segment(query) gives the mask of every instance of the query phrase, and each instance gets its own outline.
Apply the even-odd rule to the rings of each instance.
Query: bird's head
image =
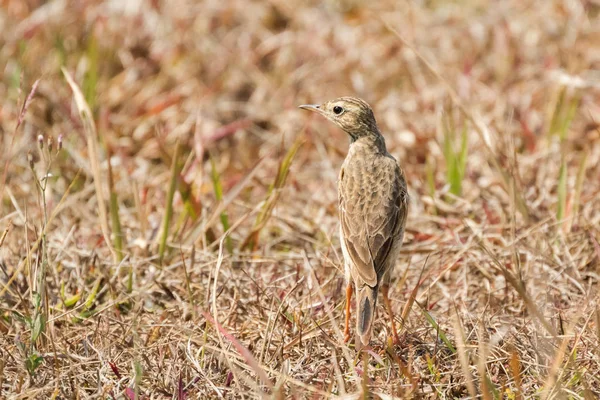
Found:
[[[360,99],[351,97],[342,97],[324,103],[319,105],[301,105],[300,108],[316,112],[322,115],[334,123],[347,133],[353,141],[365,136],[380,136],[373,112],[369,104]]]

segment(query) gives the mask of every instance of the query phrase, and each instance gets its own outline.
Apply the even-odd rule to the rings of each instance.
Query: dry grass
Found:
[[[0,19],[0,398],[273,398],[378,397],[517,399],[592,399],[600,396],[600,46],[600,3],[596,0],[374,2],[346,1],[307,2],[265,1],[79,1],[3,0]],[[347,137],[330,123],[295,108],[298,104],[321,101],[342,95],[360,95],[373,105],[390,150],[403,164],[410,184],[411,201],[407,235],[391,293],[396,314],[403,315],[401,346],[388,348],[383,309],[376,324],[373,351],[361,357],[341,340],[344,292],[338,237],[336,175],[347,148]]]

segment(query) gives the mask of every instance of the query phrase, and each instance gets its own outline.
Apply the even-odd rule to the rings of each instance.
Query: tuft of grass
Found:
[[[30,377],[34,377],[38,368],[42,365],[44,358],[38,350],[39,342],[46,329],[46,325],[47,319],[42,302],[42,296],[36,292],[32,296],[33,308],[34,308],[32,316],[25,315],[15,311],[12,312],[13,317],[23,323],[30,332],[29,346],[27,348],[23,342],[19,343],[20,350],[25,355],[25,367]]]
[[[303,141],[299,138],[294,143],[281,160],[278,167],[274,182],[270,186],[267,193],[267,197],[264,202],[261,210],[255,221],[251,231],[241,245],[239,249],[247,249],[255,252],[258,246],[260,232],[263,229],[270,217],[272,212],[276,205],[280,195],[280,191],[284,186],[293,160]]]
[[[557,136],[559,140],[561,151],[561,160],[558,179],[557,194],[556,219],[561,222],[562,231],[569,230],[573,219],[567,221],[562,221],[569,217],[568,202],[568,186],[567,146],[566,142],[569,129],[578,108],[580,100],[580,96],[577,92],[572,94],[567,87],[561,86],[558,90],[555,103],[552,109],[548,130],[549,136]]]
[[[567,137],[568,130],[576,114],[580,101],[580,93],[575,93],[570,95],[568,88],[565,86],[561,86],[558,92],[557,100],[552,111],[548,130],[548,134],[552,136],[557,135],[562,145]]]
[[[263,368],[259,364],[250,351],[244,346],[229,332],[216,321],[211,316],[208,312],[203,311],[202,313],[207,322],[215,326],[216,329],[227,339],[231,342],[235,349],[239,352],[261,381],[268,389],[273,389],[274,387],[272,382],[266,374]]]
[[[40,236],[39,241],[41,250],[38,254],[35,270],[29,269],[33,275],[29,281],[34,283],[31,288],[31,302],[33,306],[33,313],[31,319],[27,318],[31,334],[29,351],[25,362],[27,371],[33,378],[36,370],[44,360],[38,353],[38,347],[42,344],[41,340],[47,329],[47,322],[49,318],[49,306],[47,280],[51,266],[51,261],[49,256],[47,231],[49,223],[49,195],[50,189],[49,184],[53,181],[51,170],[56,157],[62,148],[62,137],[58,141],[56,149],[52,137],[45,137],[40,134],[37,139],[41,164],[42,176],[38,177],[34,162],[30,158],[29,167],[36,185],[41,214]]]
[[[442,118],[443,132],[444,136],[443,143],[443,152],[446,165],[446,175],[447,181],[450,186],[450,193],[458,197],[462,196],[462,187],[467,165],[468,151],[468,144],[467,125],[464,124],[459,134],[454,121],[450,113],[446,113]]]
[[[243,179],[231,190],[227,193],[222,202],[218,203],[217,205],[210,215],[203,221],[198,221],[194,227],[189,232],[183,241],[186,245],[190,245],[194,243],[205,235],[213,224],[221,214],[238,196],[243,189],[249,186],[250,182],[258,172],[263,163],[270,157],[270,153],[268,155],[260,159]]]
[[[448,338],[436,320],[426,309],[422,304],[415,300],[415,302],[420,308],[426,320],[432,327],[436,333],[450,351],[454,354],[457,352],[456,348]]]

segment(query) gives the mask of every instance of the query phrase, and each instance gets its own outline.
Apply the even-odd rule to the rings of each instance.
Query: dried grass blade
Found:
[[[24,119],[27,110],[31,104],[31,102],[32,102],[36,92],[37,92],[37,88],[41,80],[42,79],[37,79],[32,86],[32,87],[20,111],[16,127],[15,128],[15,132],[16,132],[22,123]]]
[[[557,193],[558,198],[556,215],[557,221],[561,222],[565,218],[566,210],[567,188],[567,171],[566,162],[563,156],[561,163],[558,182]]]
[[[260,379],[263,383],[266,386],[270,389],[273,389],[273,384],[266,374],[266,373],[258,363],[250,351],[244,346],[227,330],[211,317],[209,313],[205,311],[201,311],[202,315],[206,318],[206,320],[218,329],[220,333],[232,343],[236,349],[249,365]]]
[[[325,305],[327,302],[320,283],[316,277],[311,263],[305,250],[302,253],[304,260],[304,264],[309,280],[308,282],[309,288],[316,288],[319,300]],[[338,339],[339,343],[343,343],[344,336],[330,308],[326,308],[326,312],[330,322]],[[354,365],[352,358],[347,347],[342,345],[341,349],[344,357],[347,363],[347,365],[352,366]],[[352,377],[354,378],[354,382],[358,385],[360,384],[360,379],[355,368],[351,368]]]
[[[9,220],[7,227],[5,229],[0,237],[0,248],[1,248],[9,232],[12,227],[12,221]]]
[[[8,172],[8,167],[10,163],[11,159],[11,153],[17,133],[17,132],[25,117],[25,115],[37,91],[37,88],[40,82],[40,79],[37,79],[34,83],[19,113],[18,119],[11,139],[10,144],[8,149],[3,150],[9,154],[4,165],[4,168],[2,176],[2,180],[0,183],[0,212],[2,211],[5,186]]]
[[[586,150],[584,153],[579,166],[576,179],[575,188],[572,204],[572,210],[571,217],[567,222],[567,226],[566,233],[570,232],[573,225],[576,221],[579,211],[581,193],[584,179],[587,168],[587,161],[589,154],[589,150]]]
[[[417,293],[423,282],[422,277],[430,256],[429,253],[424,263],[420,273],[419,278],[416,285],[412,290],[410,295],[402,311],[401,318],[401,325],[399,328],[400,331],[402,329],[414,302],[416,301]],[[409,268],[408,267],[402,280],[404,281],[408,272]]]
[[[469,359],[466,350],[465,342],[464,337],[464,333],[457,310],[455,309],[454,317],[453,322],[457,344],[457,348],[458,356],[460,364],[468,391],[471,398],[477,398],[477,393],[469,368]]]
[[[117,254],[111,244],[107,210],[103,192],[101,171],[100,167],[97,132],[95,124],[91,110],[85,99],[83,93],[66,68],[62,67],[62,71],[73,93],[75,102],[82,122],[84,126],[84,131],[86,138],[88,150],[94,181],[96,195],[98,206],[98,210],[101,228],[106,244],[113,255],[115,262],[118,260]]]
[[[392,346],[386,346],[386,353],[398,366],[402,375],[410,382],[411,388],[409,394],[415,393],[417,389],[419,380],[412,374],[411,370],[405,362],[400,358]]]
[[[595,313],[595,322],[597,339],[600,341],[600,306],[597,306],[594,315]]]
[[[218,325],[217,294],[217,288],[220,270],[224,259],[224,253],[223,249],[226,238],[230,233],[236,229],[252,214],[257,210],[258,206],[244,215],[244,216],[234,223],[232,227],[224,233],[219,242],[219,247],[217,261],[214,270],[214,276],[212,286],[211,300],[212,302],[212,310],[214,323]],[[217,328],[217,336],[222,350],[225,348],[221,330]],[[232,372],[236,375],[237,370],[232,362],[227,358],[226,360]],[[235,381],[239,388],[238,380],[236,379]],[[257,365],[256,361],[252,358]]]
[[[488,348],[487,343],[483,335],[485,328],[482,323],[480,327],[479,348],[479,357],[477,366],[479,375],[479,381],[481,393],[484,400],[492,400],[488,377],[486,369],[486,364]]]
[[[522,382],[521,375],[521,365],[517,351],[514,348],[511,352],[509,365],[513,378],[515,385],[516,391],[515,396],[515,400],[522,400],[523,398]]]
[[[561,371],[561,365],[567,351],[569,344],[573,338],[572,335],[574,333],[576,325],[583,313],[585,308],[581,307],[574,317],[571,323],[567,329],[562,341],[553,358],[554,361],[551,366],[545,383],[542,389],[540,398],[543,400],[550,398],[552,398],[552,394],[557,390],[562,380],[562,374],[568,367],[570,357],[568,357]],[[589,323],[594,316],[591,312],[576,336],[573,342],[570,354],[572,356],[576,352],[578,344]]]

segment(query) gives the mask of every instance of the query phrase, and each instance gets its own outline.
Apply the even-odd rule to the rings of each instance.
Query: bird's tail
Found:
[[[364,285],[359,288],[357,284],[356,289],[357,315],[356,338],[356,346],[357,350],[369,344],[371,335],[372,326],[375,319],[375,315],[377,299],[378,288]]]

